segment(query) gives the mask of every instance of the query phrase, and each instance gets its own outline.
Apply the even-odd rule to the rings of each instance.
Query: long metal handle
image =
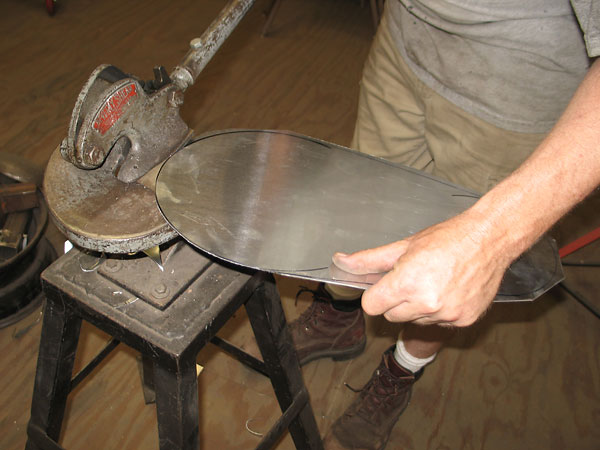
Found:
[[[182,61],[180,65],[176,67],[171,75],[173,81],[181,91],[185,91],[189,86],[191,86],[225,40],[245,15],[256,0],[231,0],[224,8],[219,15],[204,32],[200,38],[193,39],[190,44],[190,49]]]

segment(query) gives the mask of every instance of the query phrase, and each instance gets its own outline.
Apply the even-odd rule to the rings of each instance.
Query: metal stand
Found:
[[[270,377],[283,414],[257,448],[271,448],[288,428],[297,448],[322,449],[322,444],[274,281],[271,276],[261,273],[247,275],[214,263],[187,245],[178,242],[163,254],[164,273],[148,258],[94,259],[74,249],[50,266],[42,275],[44,292],[47,297],[31,411],[26,449],[60,449],[58,442],[68,394],[119,342],[138,350],[146,364],[144,382],[155,393],[157,413],[160,449],[197,449],[199,445],[198,401],[196,355],[241,305],[245,304],[264,362],[259,361],[235,348],[233,353]],[[114,339],[91,364],[72,379],[72,372],[82,319],[111,335]]]

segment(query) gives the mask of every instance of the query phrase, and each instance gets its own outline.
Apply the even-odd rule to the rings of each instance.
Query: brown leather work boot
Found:
[[[325,448],[363,449],[368,450],[383,450],[399,417],[408,405],[410,399],[413,383],[423,374],[423,368],[415,374],[400,366],[395,360],[393,356],[394,347],[390,347],[383,355],[381,362],[366,385],[360,391],[359,396],[334,423],[325,440]]]
[[[297,296],[305,292],[310,292],[313,296],[313,303],[300,317],[289,324],[290,329],[300,364],[302,365],[319,358],[330,357],[336,360],[344,360],[356,357],[362,353],[366,344],[365,323],[362,308],[349,312],[336,310],[331,304],[332,298],[322,283],[315,291],[305,288],[300,289]]]

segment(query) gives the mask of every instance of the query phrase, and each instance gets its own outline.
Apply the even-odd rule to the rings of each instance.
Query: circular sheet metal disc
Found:
[[[181,235],[202,250],[229,261],[249,267],[276,272],[306,271],[329,266],[334,251],[349,252],[395,241],[458,213],[474,202],[476,194],[435,179],[335,145],[288,133],[264,131],[229,131],[201,138],[175,154],[163,165],[157,179],[156,193],[159,206],[166,218]]]
[[[272,272],[330,281],[330,277],[318,275],[328,271],[334,251],[352,252],[396,241],[462,212],[477,200],[478,194],[421,172],[362,154],[337,145],[286,132],[254,130],[230,130],[210,134],[200,138],[169,158],[160,170],[156,185],[157,202],[167,221],[187,240],[202,250],[227,261],[247,267]]]

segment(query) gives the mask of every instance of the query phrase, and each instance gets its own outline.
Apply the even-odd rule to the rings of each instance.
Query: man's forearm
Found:
[[[389,271],[379,282],[365,292],[362,298],[363,309],[369,314],[383,314],[388,320],[399,322],[411,321],[421,324],[435,323],[467,326],[473,323],[490,305],[498,289],[505,271],[509,264],[528,248],[564,214],[593,190],[600,182],[600,61],[596,61],[558,123],[529,159],[516,171],[484,196],[472,207],[460,215],[422,231],[402,241],[348,255],[334,254],[334,264],[349,272],[362,273]]]
[[[489,237],[489,244],[504,248],[503,256],[509,263],[527,249],[562,216],[600,184],[600,58],[593,65],[560,120],[534,153],[518,170],[484,196],[467,214],[481,223],[481,232]]]

